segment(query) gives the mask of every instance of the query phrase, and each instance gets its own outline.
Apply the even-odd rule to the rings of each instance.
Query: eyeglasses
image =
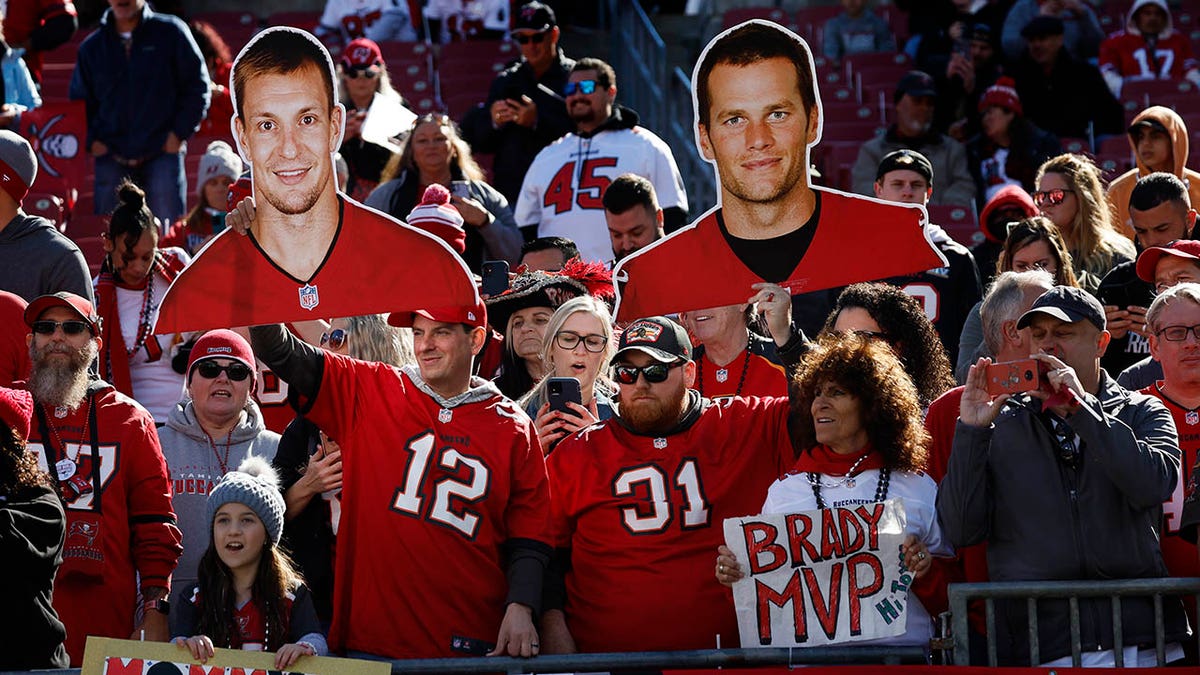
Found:
[[[368,79],[374,79],[380,75],[380,70],[372,66],[366,67],[355,67],[347,69],[344,72],[345,76],[351,79],[357,79],[361,77],[365,77]]]
[[[513,39],[520,44],[524,45],[532,43],[535,44],[541,44],[546,38],[549,31],[543,31],[531,34],[514,34]]]
[[[334,350],[339,349],[344,345],[348,337],[347,332],[343,329],[336,329],[330,332],[323,333],[320,340],[320,346],[324,347],[328,344],[329,348]]]
[[[206,360],[199,363],[196,367],[196,372],[202,377],[206,379],[216,379],[223,371],[228,376],[229,380],[237,382],[246,380],[251,374],[251,369],[243,364],[237,363],[222,366],[211,360]]]
[[[1200,325],[1195,325],[1191,326],[1168,326],[1156,332],[1155,335],[1160,336],[1168,341],[1177,342],[1181,342],[1185,341],[1190,333],[1195,337],[1197,341],[1200,341]]]
[[[1050,206],[1055,206],[1061,204],[1065,199],[1067,194],[1072,194],[1075,192],[1069,189],[1055,188],[1055,189],[1035,191],[1032,195],[1034,203],[1037,207]]]
[[[570,331],[559,331],[555,336],[555,340],[562,349],[570,351],[575,349],[582,342],[587,352],[600,353],[604,351],[610,342],[605,335],[593,334],[583,335]]]
[[[74,320],[62,321],[39,320],[33,322],[31,328],[34,333],[45,335],[53,335],[60,326],[65,335],[74,336],[91,330],[90,324],[83,321]]]
[[[668,364],[656,363],[641,367],[622,365],[615,366],[614,371],[616,379],[619,383],[629,385],[636,384],[639,374],[643,374],[647,382],[653,384],[664,382],[667,378],[671,370],[682,365],[686,361],[676,361]]]
[[[598,83],[594,80],[583,80],[576,82],[567,82],[563,90],[564,96],[570,96],[578,91],[585,95],[594,94]]]

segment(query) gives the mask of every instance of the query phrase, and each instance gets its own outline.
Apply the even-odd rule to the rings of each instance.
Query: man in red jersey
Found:
[[[354,655],[394,659],[445,657],[468,654],[536,655],[540,648],[533,620],[541,603],[542,576],[548,556],[549,487],[542,453],[531,420],[489,381],[471,377],[471,362],[486,340],[486,312],[482,301],[472,305],[391,314],[391,325],[412,326],[417,363],[400,369],[334,354],[303,343],[279,325],[251,328],[252,343],[258,358],[289,384],[305,415],[341,446],[343,466],[342,512],[337,542],[331,648]]]
[[[712,581],[712,553],[723,540],[722,522],[727,518],[760,513],[768,486],[791,468],[795,457],[787,428],[788,398],[731,397],[714,403],[695,392],[697,367],[686,331],[664,316],[634,320],[623,332],[613,361],[622,403],[617,416],[563,440],[546,461],[553,486],[552,533],[558,551],[547,581],[547,605],[542,627],[546,651],[557,653],[704,649],[738,644],[737,622],[731,595]],[[773,336],[790,336],[790,299],[781,287],[763,284],[750,302],[762,302]],[[802,351],[802,336],[798,334],[779,349],[789,363]]]
[[[680,313],[679,318],[694,343],[693,359],[697,365],[696,388],[701,396],[715,400],[738,396],[749,397],[788,396],[788,381],[785,369],[776,353],[777,344],[751,331],[749,327],[755,319],[753,307],[744,303]]]
[[[68,518],[62,563],[55,580],[54,605],[67,630],[66,646],[73,668],[81,664],[87,636],[167,641],[168,586],[182,551],[180,531],[176,525],[167,470],[153,418],[137,402],[118,392],[111,384],[89,377],[89,368],[101,346],[99,318],[91,303],[76,294],[62,292],[33,299],[25,313],[32,366],[29,387],[35,402],[35,420],[28,448],[36,454],[41,469],[56,479]]]
[[[948,264],[930,244],[922,229],[923,210],[809,186],[809,147],[819,142],[822,116],[810,50],[799,36],[776,24],[752,20],[715,37],[700,59],[693,76],[698,144],[702,155],[715,165],[721,186],[719,205],[697,222],[621,261],[614,273],[620,292],[617,314],[618,321],[743,302],[745,288],[762,281],[779,284],[795,294],[941,267]],[[798,318],[805,327],[814,323],[803,314],[814,311],[806,306]]]
[[[328,316],[352,316],[392,310],[410,310],[421,304],[448,306],[472,302],[477,294],[467,267],[442,240],[357,204],[337,191],[332,154],[340,144],[345,114],[335,95],[332,62],[327,51],[309,34],[292,28],[273,28],[258,34],[236,59],[232,74],[235,112],[233,131],[242,155],[252,166],[256,216],[246,236],[223,233],[211,241],[172,285],[161,306],[156,333],[308,320]],[[397,251],[403,251],[404,264],[397,264]]]
[[[1195,544],[1195,524],[1200,518],[1195,506],[1185,506],[1185,496],[1190,501],[1195,502],[1195,467],[1200,446],[1200,331],[1200,284],[1185,282],[1173,286],[1159,294],[1146,314],[1151,354],[1162,366],[1163,378],[1141,391],[1159,398],[1171,413],[1178,433],[1181,456],[1180,479],[1170,499],[1163,504],[1163,521],[1161,543],[1164,561],[1173,577],[1200,577],[1200,565]]]

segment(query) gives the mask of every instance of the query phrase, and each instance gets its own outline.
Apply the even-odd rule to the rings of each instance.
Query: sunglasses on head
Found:
[[[239,382],[247,379],[251,374],[251,369],[243,364],[237,363],[222,366],[211,360],[206,360],[199,363],[196,367],[195,371],[202,377],[206,379],[216,379],[224,371],[230,380]]]
[[[597,85],[596,80],[583,80],[576,82],[568,82],[564,87],[564,96],[569,96],[573,94],[577,91],[585,95],[589,95],[595,92]]]
[[[614,367],[615,378],[619,383],[629,385],[636,384],[639,374],[643,375],[648,383],[655,384],[664,382],[672,369],[683,365],[684,361],[676,361],[669,363],[655,363],[641,367],[626,365],[618,365]]]
[[[1039,207],[1048,206],[1055,206],[1060,204],[1064,201],[1067,194],[1075,191],[1068,189],[1055,188],[1057,189],[1043,190],[1037,191],[1032,194],[1034,204]]]
[[[531,34],[515,34],[512,38],[521,45],[532,44],[541,44],[546,38],[548,31],[544,31]]]
[[[34,333],[45,335],[52,335],[60,326],[66,335],[78,335],[91,330],[90,324],[83,321],[75,320],[61,321],[40,320],[33,322],[31,328]]]
[[[345,75],[351,79],[357,79],[361,77],[365,77],[368,79],[374,79],[379,75],[380,71],[373,66],[368,66],[366,67],[353,67],[346,70]]]
[[[344,329],[336,329],[330,332],[323,333],[320,342],[320,346],[324,347],[328,345],[330,349],[340,349],[346,342],[348,335]]]

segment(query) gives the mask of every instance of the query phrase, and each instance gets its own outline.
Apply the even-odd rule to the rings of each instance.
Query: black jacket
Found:
[[[0,577],[0,594],[4,608],[0,615],[0,670],[18,670],[66,668],[69,661],[64,647],[65,629],[52,605],[53,581],[62,560],[61,552],[65,533],[65,514],[59,498],[49,486],[20,489],[14,494],[0,495],[0,557],[6,570]]]
[[[1148,308],[1154,297],[1154,287],[1137,276],[1134,261],[1127,261],[1116,266],[1102,279],[1097,291],[1097,297],[1103,305],[1115,305],[1123,308],[1132,305]],[[1100,362],[1106,371],[1115,375],[1122,373],[1125,369],[1150,356],[1148,339],[1131,332],[1120,338],[1112,338]]]
[[[1088,122],[1094,122],[1095,136],[1125,133],[1122,107],[1112,95],[1096,67],[1073,59],[1064,48],[1059,54],[1056,62],[1048,76],[1026,53],[1015,67],[1013,73],[1025,117],[1040,127],[1062,138],[1087,138]]]
[[[540,150],[574,129],[561,95],[575,62],[560,51],[556,60],[540,78],[535,77],[532,67],[523,59],[498,75],[491,85],[485,105],[473,109],[464,116],[461,124],[464,137],[476,153],[494,153],[493,184],[512,205],[516,203],[526,171]],[[523,95],[529,97],[538,107],[538,122],[532,130],[511,122],[496,130],[492,125],[490,106],[497,100],[517,98]],[[548,93],[538,85],[543,86],[555,95]]]

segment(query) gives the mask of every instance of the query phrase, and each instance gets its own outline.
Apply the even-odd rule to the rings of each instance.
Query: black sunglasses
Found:
[[[322,334],[319,346],[324,347],[328,344],[331,349],[340,349],[346,342],[348,335],[344,329],[336,329],[332,331]]]
[[[597,85],[597,81],[593,80],[582,80],[577,82],[569,82],[565,84],[563,91],[565,96],[571,96],[577,91],[585,95],[589,95],[595,92]]]
[[[202,377],[206,379],[216,379],[223,371],[231,381],[239,382],[247,379],[251,374],[252,370],[243,364],[235,363],[224,366],[218,364],[210,360],[199,362],[196,368],[196,372]]]
[[[524,35],[518,34],[513,35],[513,39],[520,44],[525,45],[530,43],[537,44],[541,44],[546,38],[548,31],[544,31],[536,33]]]
[[[380,71],[372,66],[366,67],[354,67],[344,70],[346,76],[351,79],[357,79],[361,77],[365,77],[368,79],[374,79],[379,76]]]
[[[647,382],[653,384],[664,382],[668,377],[670,370],[683,365],[686,361],[677,361],[669,363],[655,363],[647,366],[639,367],[627,365],[618,365],[614,367],[615,378],[619,383],[629,385],[635,384],[640,373],[644,376]]]
[[[87,322],[75,320],[61,321],[39,320],[32,323],[31,328],[34,333],[45,335],[52,335],[60,326],[66,335],[78,335],[86,331],[91,331],[91,326]]]

